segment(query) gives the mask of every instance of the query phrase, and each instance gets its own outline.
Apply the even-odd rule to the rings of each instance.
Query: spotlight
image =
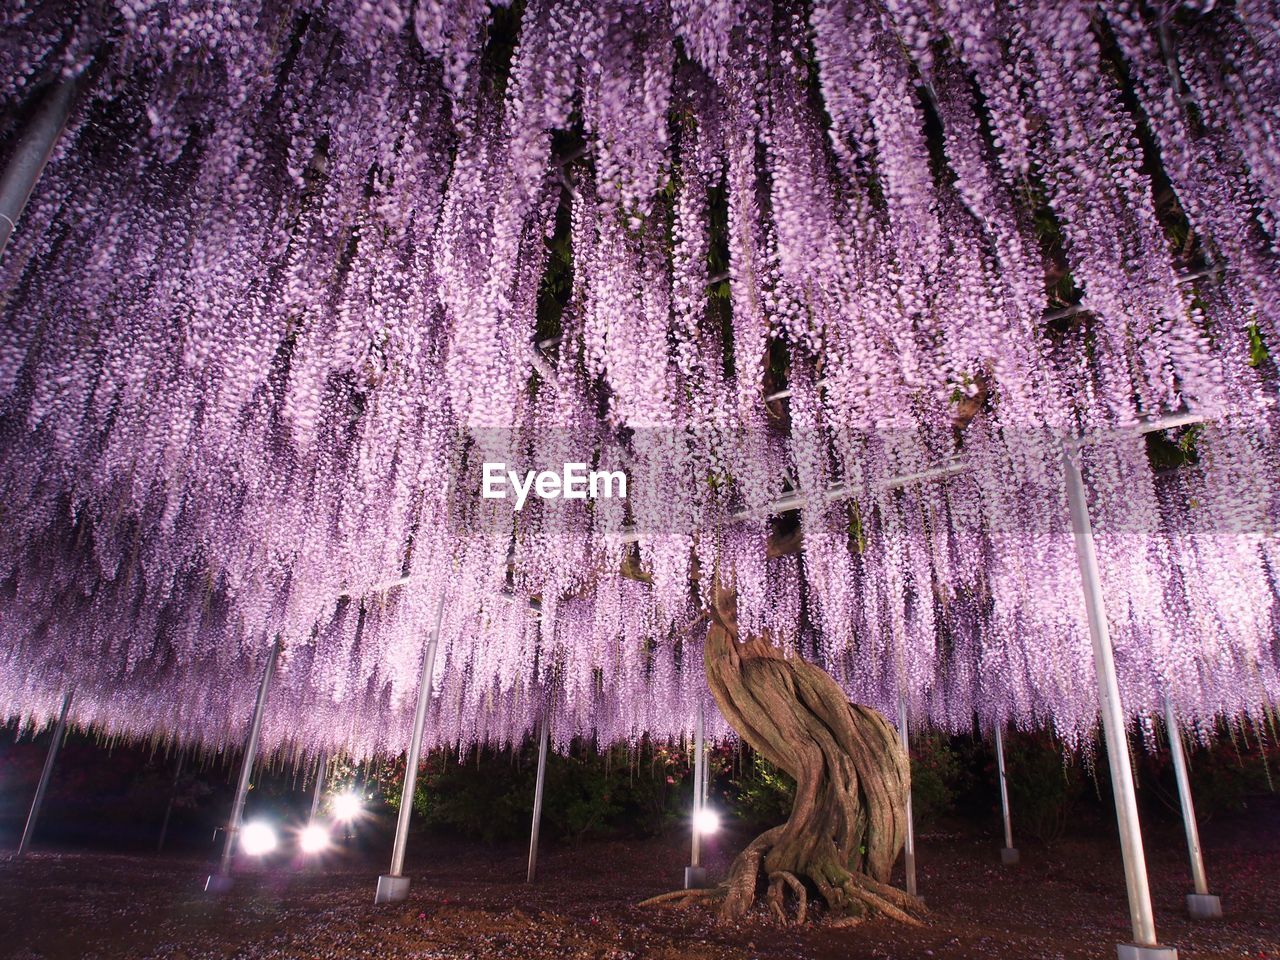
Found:
[[[245,853],[254,856],[261,856],[269,853],[277,847],[277,837],[273,828],[266,823],[258,821],[245,824],[241,831],[240,844]]]
[[[716,812],[708,808],[698,810],[694,817],[694,826],[698,833],[704,835],[714,834],[720,829],[720,818]]]
[[[357,818],[362,811],[363,805],[361,798],[353,792],[347,792],[334,797],[332,803],[332,811],[335,819],[348,822]]]
[[[301,831],[299,838],[299,846],[303,853],[314,854],[322,852],[330,846],[331,838],[329,830],[321,824],[310,824]]]

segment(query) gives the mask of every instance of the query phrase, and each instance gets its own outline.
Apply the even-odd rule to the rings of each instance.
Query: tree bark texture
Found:
[[[802,922],[807,906],[804,879],[813,885],[836,916],[857,918],[876,912],[914,923],[911,913],[922,909],[918,901],[887,885],[891,869],[905,841],[911,766],[891,724],[875,709],[850,703],[837,683],[823,670],[772,645],[767,636],[739,638],[734,591],[716,589],[704,652],[706,674],[711,691],[725,719],[755,751],[796,780],[796,794],[788,821],[761,834],[737,857],[731,868],[720,915],[728,920],[740,917],[754,904],[762,878],[767,881],[769,907],[783,920],[783,899],[789,889],[798,901],[796,918]]]

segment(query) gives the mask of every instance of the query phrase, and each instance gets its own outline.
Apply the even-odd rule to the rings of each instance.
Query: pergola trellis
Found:
[[[1134,937],[1139,945],[1154,947],[1156,940],[1143,859],[1124,734],[1124,713],[1114,669],[1083,480],[1073,456],[1081,443],[1089,440],[1066,442],[1063,467],[1083,587],[1123,847]],[[18,146],[0,182],[0,250],[56,143],[74,97],[76,79],[68,79],[54,86]],[[223,862],[225,873],[242,810],[278,648],[273,646],[259,689]],[[1166,700],[1166,714],[1192,862],[1197,897],[1207,896],[1176,717]],[[430,692],[431,664],[440,629],[438,611],[437,626],[425,648],[406,777],[406,795],[411,795]],[[815,495],[796,490],[758,510],[741,512],[737,520],[803,509],[812,502],[833,503],[855,496],[853,489],[838,484]],[[402,875],[410,804],[402,804],[391,871],[379,881],[378,899],[394,899],[407,882]],[[928,468],[888,479],[883,485],[894,488],[959,474],[966,466],[957,457]],[[542,780],[548,743],[546,710],[539,724],[539,774],[529,869],[530,880],[535,869]],[[1202,422],[1201,415],[1188,411],[1140,424],[1135,433],[1153,432]],[[28,834],[33,828],[71,700],[70,691],[64,697],[61,718],[29,822]],[[705,801],[706,783],[702,752],[702,715],[698,711],[696,755],[700,781],[695,787],[695,807]],[[554,345],[551,339],[534,344],[530,361],[548,382],[556,378],[540,351]],[[1007,845],[1011,847],[1008,805],[1003,789],[1003,756],[1001,731],[996,729]],[[374,593],[415,582],[411,575],[375,585]],[[906,701],[899,696],[899,729],[905,743],[907,735]],[[639,543],[643,533],[635,528],[620,532],[621,543]],[[1188,902],[1193,912],[1216,908],[1209,898]],[[1053,312],[1047,319],[1063,319],[1087,308],[1080,306]],[[913,846],[908,842],[908,887],[914,887]],[[1178,278],[1180,283],[1190,282],[1217,271],[1214,267]],[[765,395],[766,402],[785,399],[791,392],[787,388]],[[698,866],[698,839],[695,831],[693,865]],[[563,165],[575,158],[571,154],[558,161],[564,181]]]
[[[1129,906],[1135,943],[1155,945],[1157,940],[1127,739],[1126,716],[1116,675],[1084,482],[1075,455],[1081,447],[1114,439],[1114,435],[1092,435],[1064,441],[1063,465],[1066,488],[1094,654],[1094,664],[1123,857]],[[1221,915],[1220,899],[1209,893],[1177,715],[1167,708],[1165,716],[1195,889],[1186,899],[1192,917],[1207,918]],[[691,865],[686,871],[686,886],[702,884],[706,876],[699,863],[698,813],[705,803],[706,790],[702,714],[699,705],[695,727],[695,776]],[[1002,855],[1006,863],[1017,863],[1017,850],[1013,849],[1001,730],[994,728],[1005,845]],[[545,718],[540,728],[538,770],[528,877],[534,878],[547,745]],[[1205,415],[1187,410],[1145,420],[1130,435],[1139,436],[1204,423]],[[411,794],[422,733],[421,722],[430,693],[429,673],[423,673],[405,783],[406,796]],[[893,487],[948,477],[966,469],[963,460],[957,457],[932,469],[892,478],[886,484]],[[756,511],[742,511],[740,519],[804,510],[812,497],[799,490]],[[906,889],[916,895],[914,837],[909,828],[905,853]],[[398,876],[403,864],[403,845],[408,826],[407,807],[402,805],[396,840],[399,859],[393,858],[392,876]],[[898,726],[904,749],[908,749],[908,714],[905,698],[900,696]],[[830,503],[853,495],[850,488],[841,484],[824,490],[821,499]],[[415,578],[407,576],[376,585],[371,592],[383,592],[413,583]],[[642,535],[632,527],[619,538],[625,543],[636,543]],[[388,899],[381,878],[379,882],[378,900]],[[540,605],[531,600],[531,609],[540,610]],[[434,633],[427,648],[434,651]]]
[[[1089,624],[1122,850],[1133,935],[1137,945],[1156,945],[1157,941],[1128,751],[1124,709],[1116,677],[1083,480],[1072,454],[1082,445],[1105,441],[1103,435],[1065,441],[1063,463]],[[27,128],[0,182],[0,253],[6,243],[64,127],[75,96],[77,79],[56,83]],[[1196,891],[1187,897],[1191,916],[1210,917],[1222,914],[1219,899],[1209,894],[1177,719],[1169,709],[1166,719]],[[209,891],[229,889],[231,861],[239,831],[279,644],[275,645],[265,667],[243,757],[219,872],[208,879]],[[425,645],[405,775],[404,797],[413,796],[444,599],[440,598],[436,626]],[[390,872],[378,879],[377,903],[405,899],[410,881],[403,875],[411,802],[401,802]],[[706,804],[706,782],[701,707],[696,723],[694,800],[691,866],[686,871],[686,885],[700,885],[706,874],[699,864],[698,813]],[[67,692],[18,851],[29,849],[65,726],[72,693]],[[539,727],[539,750],[528,874],[531,883],[535,876],[548,738],[545,715]],[[893,488],[945,478],[962,472],[966,465],[958,455],[931,468],[889,478],[883,486]],[[772,516],[806,508],[814,495],[795,490],[760,509],[740,511],[735,520]],[[994,729],[1007,862],[1017,862],[1012,843],[1001,730]],[[1203,423],[1202,414],[1185,410],[1142,422],[1133,433],[1140,435]],[[909,830],[905,854],[907,891],[916,894],[914,838]],[[822,491],[821,499],[828,504],[855,496],[850,486],[839,484]],[[368,593],[382,593],[415,582],[415,577],[407,575],[375,585]],[[554,337],[532,346],[544,378],[555,379],[539,352],[560,342]],[[909,744],[906,699],[900,699],[898,724],[904,748]],[[624,544],[638,543],[643,534],[633,527],[622,531],[618,539]],[[1217,271],[1205,270],[1178,279],[1188,284]],[[791,392],[784,388],[765,397],[766,402],[787,399]],[[1176,952],[1155,948],[1132,956],[1155,957]],[[1054,312],[1055,320],[1086,308],[1076,307]],[[540,611],[540,603],[530,600],[531,610]]]

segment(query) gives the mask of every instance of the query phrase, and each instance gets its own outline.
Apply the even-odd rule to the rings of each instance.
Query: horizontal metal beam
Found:
[[[26,128],[19,132],[16,146],[0,176],[0,254],[4,251],[46,165],[61,138],[78,92],[79,76],[58,80],[42,93],[42,99]]]
[[[425,576],[406,575],[374,586],[366,589],[362,596],[368,596],[373,594],[386,593],[395,588],[426,580]],[[527,602],[528,609],[534,614],[535,618],[540,620],[543,618],[541,602],[535,598],[529,598]],[[497,591],[494,596],[498,599],[513,603],[518,602],[521,598],[511,590]]]
[[[1084,304],[1074,304],[1046,313],[1043,318],[1046,323],[1085,313],[1093,312],[1091,308]],[[1184,285],[1206,277],[1219,275],[1223,272],[1222,268],[1206,268],[1190,273],[1181,275],[1175,278],[1175,284]]]
[[[1109,439],[1118,439],[1127,435],[1137,436],[1204,422],[1210,418],[1202,413],[1188,410],[1153,418],[1140,420],[1132,433],[1122,430],[1100,432],[1087,435],[1073,442],[1078,446],[1103,442]],[[896,489],[915,483],[948,477],[965,471],[969,466],[960,456],[954,456],[935,465],[920,471],[890,477],[879,484],[879,489]],[[775,515],[806,507],[812,498],[797,491],[755,510],[745,510],[734,514],[735,519],[746,519]],[[855,492],[845,484],[838,484],[827,488],[823,495],[824,502],[834,502],[852,498]]]
[[[1128,436],[1141,436],[1151,433],[1205,422],[1211,419],[1209,415],[1191,410],[1185,410],[1156,417],[1140,419],[1132,431],[1122,430],[1099,431],[1069,442],[1076,448]],[[889,478],[878,484],[878,490],[899,489],[914,483],[926,482],[959,474],[968,469],[967,461],[957,455],[926,469]],[[813,498],[804,492],[794,491],[759,507],[737,511],[731,516],[736,520],[761,519],[807,508]],[[855,492],[849,485],[841,483],[830,486],[822,494],[823,503],[832,503],[854,498]],[[378,585],[366,591],[366,595],[383,592],[413,582],[422,577],[404,576]],[[617,539],[624,544],[638,543],[643,537],[642,533],[633,526],[624,528]],[[502,595],[514,599],[512,593]],[[532,608],[540,611],[540,606]]]

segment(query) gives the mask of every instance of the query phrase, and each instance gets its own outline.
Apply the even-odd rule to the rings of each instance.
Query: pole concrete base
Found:
[[[1220,898],[1214,894],[1187,894],[1186,901],[1187,909],[1191,919],[1201,920],[1222,918],[1222,910]]]
[[[1001,861],[1003,865],[1017,865],[1020,861],[1020,855],[1018,849],[1007,847],[1001,848]]]
[[[684,877],[684,889],[701,889],[707,887],[707,880],[706,869],[702,867],[689,866],[685,868]]]
[[[1117,944],[1118,960],[1177,960],[1178,954],[1175,948],[1156,945]]]
[[[204,889],[207,893],[220,894],[225,893],[231,890],[233,886],[233,878],[230,874],[224,873],[208,875]]]
[[[410,879],[402,876],[382,875],[378,877],[375,895],[375,904],[391,903],[403,901],[407,898],[410,886]]]

